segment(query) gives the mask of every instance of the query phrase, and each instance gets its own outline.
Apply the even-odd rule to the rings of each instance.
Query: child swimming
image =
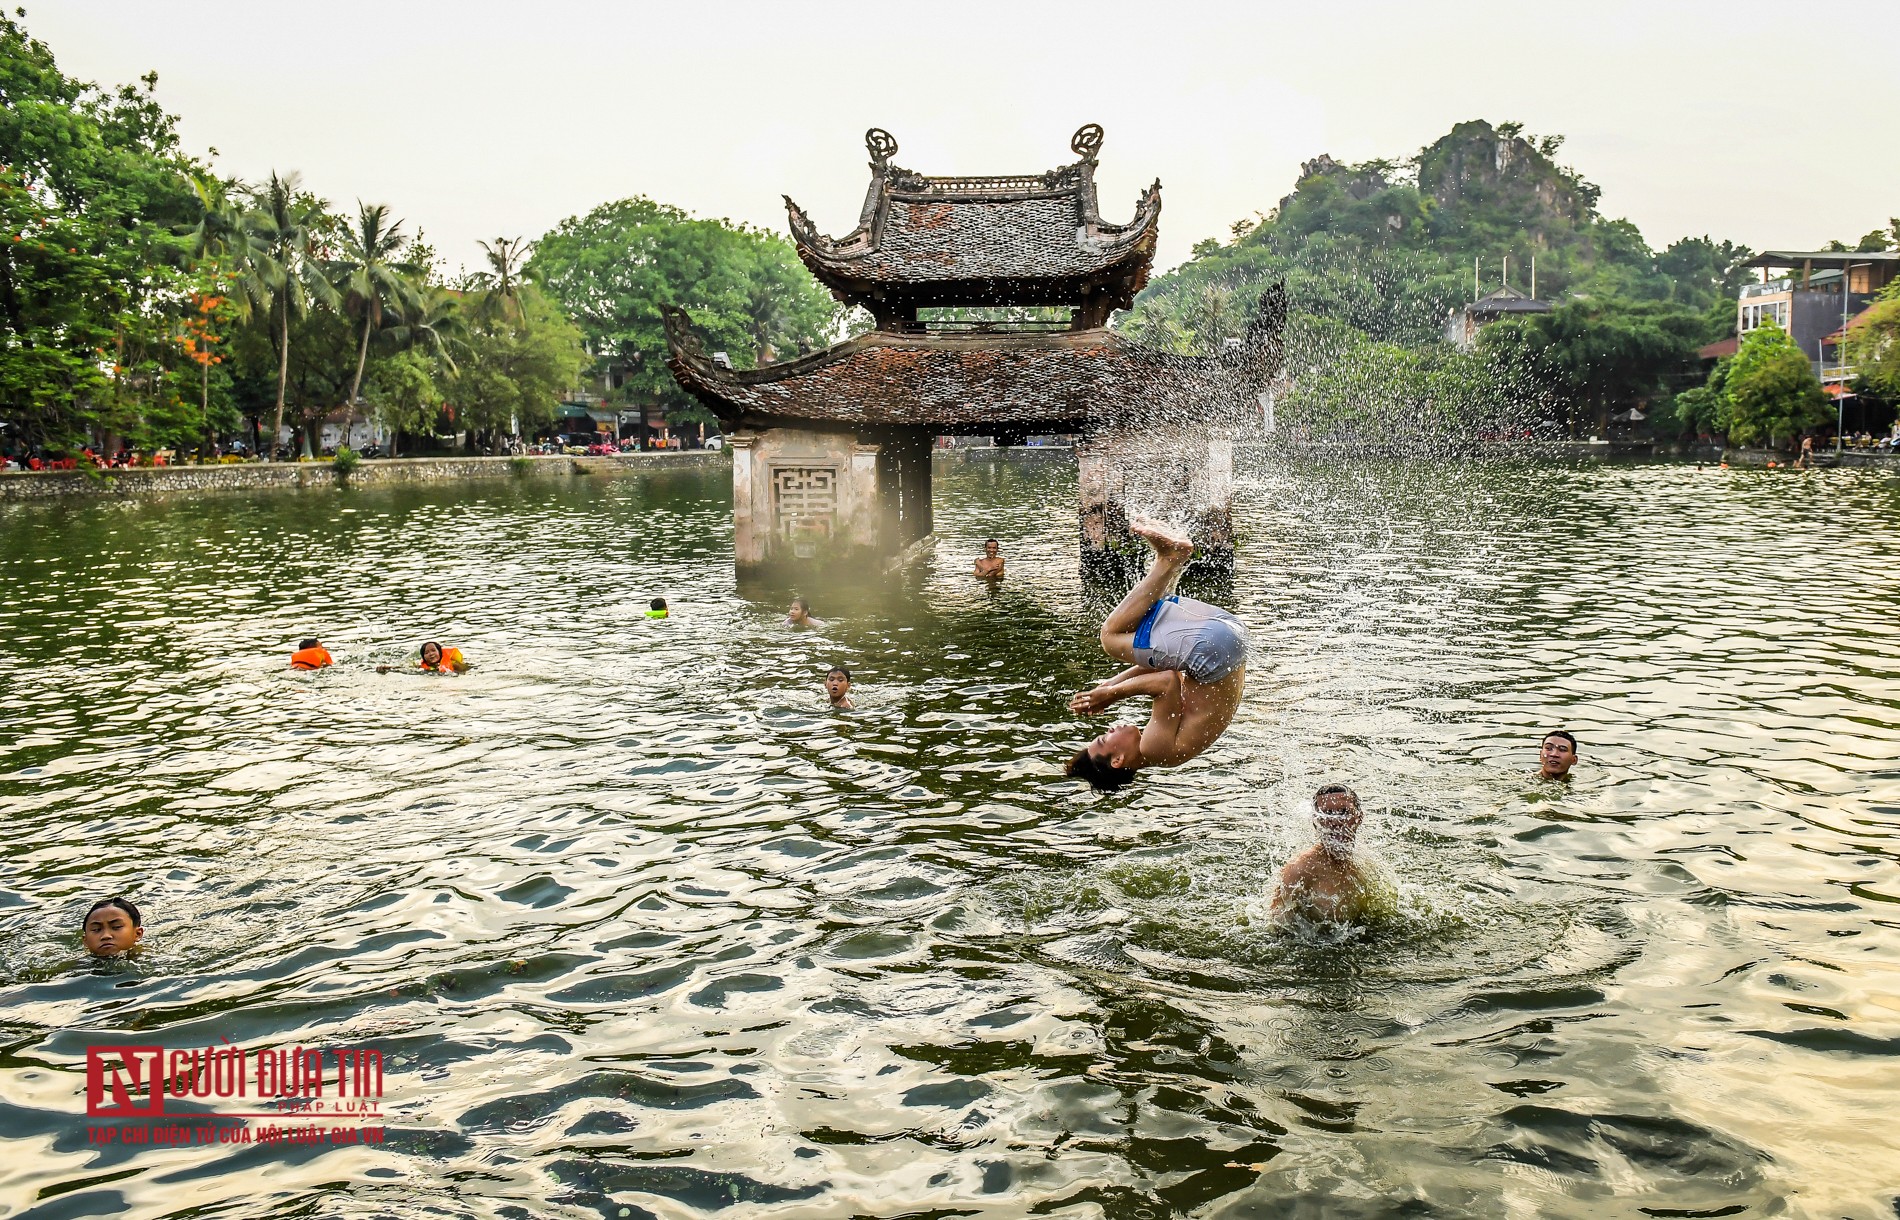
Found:
[[[140,912],[130,900],[115,896],[95,903],[88,911],[82,924],[82,938],[86,951],[95,957],[108,958],[121,956],[136,948],[144,934]]]
[[[302,640],[297,649],[291,656],[290,665],[293,670],[316,670],[333,664],[333,657],[322,645],[318,639],[313,637]]]
[[[446,648],[435,641],[425,641],[419,651],[418,672],[463,674],[471,667],[460,649],[453,647]],[[393,668],[388,665],[377,665],[377,673],[388,673]]]
[[[649,619],[665,619],[669,617],[669,610],[666,600],[660,597],[656,597],[651,600],[645,617]]]
[[[852,679],[848,669],[838,666],[830,669],[826,675],[824,686],[832,708],[838,710],[856,710],[849,696]]]

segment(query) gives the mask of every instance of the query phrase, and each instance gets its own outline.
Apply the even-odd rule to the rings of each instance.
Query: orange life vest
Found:
[[[419,661],[419,668],[427,672],[448,673],[461,673],[468,667],[460,648],[442,648],[439,664],[432,666],[425,661]]]
[[[290,664],[293,669],[304,670],[313,670],[332,665],[334,660],[325,648],[319,647],[298,650],[292,654]]]

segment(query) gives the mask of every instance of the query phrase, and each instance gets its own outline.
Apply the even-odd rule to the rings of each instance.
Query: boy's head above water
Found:
[[[315,637],[303,639],[298,646],[299,651],[317,648],[321,647],[320,641]]]
[[[1335,784],[1319,788],[1313,799],[1313,823],[1322,847],[1335,852],[1348,852],[1352,849],[1363,817],[1359,799],[1353,790],[1345,786]]]
[[[113,957],[125,953],[136,946],[144,935],[141,916],[136,906],[127,899],[115,896],[95,903],[88,911],[82,926],[82,935],[86,951],[96,957]]]
[[[849,671],[843,667],[833,667],[827,673],[824,684],[828,696],[835,705],[847,699],[852,681]]]

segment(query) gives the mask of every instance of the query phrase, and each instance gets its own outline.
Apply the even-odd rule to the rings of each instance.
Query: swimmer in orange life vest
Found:
[[[418,671],[428,673],[445,673],[461,674],[471,668],[459,648],[445,648],[435,641],[427,641],[421,646],[419,654]],[[391,666],[379,665],[376,672],[383,673],[391,672]]]
[[[420,651],[419,669],[427,672],[460,674],[466,671],[469,667],[460,649],[452,647],[445,648],[432,640],[422,645]]]
[[[333,664],[333,659],[331,655],[316,638],[307,638],[300,643],[297,651],[292,654],[290,661],[291,668],[298,670],[316,670]]]

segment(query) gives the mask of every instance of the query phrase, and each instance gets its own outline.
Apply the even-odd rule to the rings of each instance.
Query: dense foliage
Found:
[[[1601,428],[1615,409],[1661,399],[1695,377],[1695,348],[1733,331],[1734,301],[1751,251],[1730,243],[1691,237],[1654,252],[1633,225],[1597,213],[1598,188],[1554,160],[1561,137],[1527,138],[1515,124],[1463,123],[1403,164],[1381,160],[1346,166],[1324,156],[1306,164],[1295,188],[1271,214],[1235,226],[1231,242],[1203,242],[1189,262],[1153,283],[1121,325],[1134,336],[1176,350],[1210,350],[1244,329],[1263,284],[1285,280],[1294,316],[1326,322],[1289,332],[1290,399],[1326,415],[1341,383],[1363,385],[1370,400],[1379,385],[1411,386],[1421,367],[1452,371],[1469,392],[1424,395],[1401,389],[1402,399],[1431,402],[1448,423],[1467,423],[1471,404],[1484,402],[1495,421],[1532,412],[1575,431]],[[1552,313],[1488,327],[1478,352],[1454,353],[1444,337],[1445,322],[1459,306],[1502,283],[1528,295],[1534,259],[1537,297],[1568,302]]]
[[[255,184],[221,179],[180,149],[175,120],[157,104],[155,76],[113,93],[63,75],[45,44],[29,36],[17,17],[0,16],[0,451],[58,456],[84,448],[205,450],[241,431],[259,449],[288,424],[308,455],[326,418],[344,426],[365,413],[404,445],[427,444],[443,432],[464,434],[472,447],[549,424],[562,400],[605,386],[625,405],[686,418],[705,417],[666,374],[660,305],[679,304],[738,367],[821,345],[834,333],[838,311],[780,237],[642,200],[622,201],[561,225],[538,244],[508,237],[484,244],[486,268],[446,280],[427,241],[382,203],[336,209],[285,172]]]
[[[526,269],[579,324],[589,352],[621,400],[634,404],[659,403],[673,419],[707,419],[699,405],[681,390],[666,367],[662,305],[683,308],[711,349],[726,351],[736,369],[819,349],[829,342],[841,319],[838,306],[800,263],[788,240],[757,228],[693,218],[678,209],[640,197],[604,204],[585,216],[565,220],[538,242]]]

